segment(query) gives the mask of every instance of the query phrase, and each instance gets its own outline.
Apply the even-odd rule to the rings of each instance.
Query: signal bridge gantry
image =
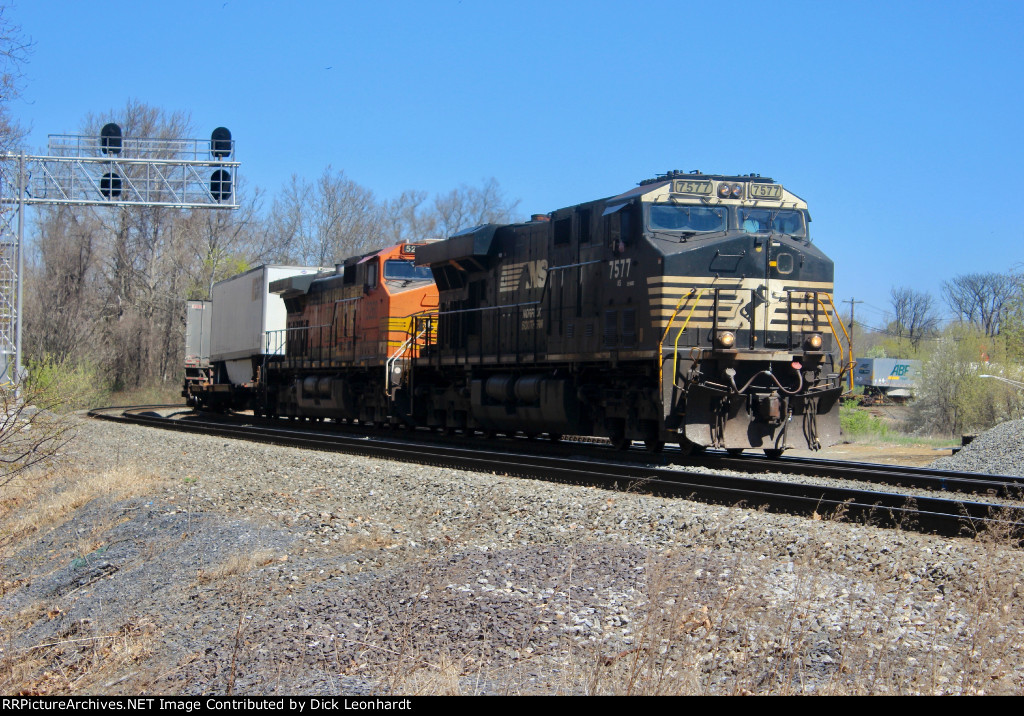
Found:
[[[98,135],[49,135],[47,156],[11,152],[0,154],[0,384],[18,383],[23,376],[21,355],[23,250],[27,207],[31,205],[129,206],[189,209],[238,209],[236,190],[240,163],[234,160],[236,146],[229,130],[218,126],[208,140],[190,139],[124,137],[118,124],[108,123]]]

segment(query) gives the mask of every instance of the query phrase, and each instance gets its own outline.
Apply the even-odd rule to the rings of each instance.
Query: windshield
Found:
[[[400,260],[386,260],[384,268],[384,278],[387,280],[432,280],[433,278],[430,268],[426,266],[415,266],[412,261]]]
[[[690,206],[670,204],[652,204],[650,208],[648,221],[650,230],[656,230],[699,232],[724,231],[727,227],[727,211],[725,207]]]
[[[743,231],[753,234],[762,233],[776,233],[797,236],[806,236],[803,216],[802,212],[793,210],[748,209],[741,208],[739,212],[739,223]]]

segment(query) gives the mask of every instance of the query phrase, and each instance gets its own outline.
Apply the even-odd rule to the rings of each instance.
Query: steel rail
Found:
[[[713,475],[656,467],[532,454],[526,454],[425,443],[420,441],[408,442],[322,433],[316,434],[287,428],[252,425],[229,425],[202,420],[176,420],[153,415],[111,414],[107,408],[88,412],[91,417],[168,429],[310,449],[336,451],[472,471],[537,478],[682,497],[724,505],[739,505],[823,518],[838,515],[848,521],[950,535],[973,534],[984,529],[1019,530],[1024,527],[1024,511],[1021,507],[827,486],[726,475]]]
[[[730,456],[714,453],[708,453],[701,457],[700,464],[713,465],[744,472],[779,472],[798,475],[828,477],[940,491],[951,491],[982,494],[1017,499],[1024,497],[1024,477],[1004,475],[986,475],[923,467],[904,466],[798,457],[784,457],[776,459],[763,458],[755,455],[745,456]]]

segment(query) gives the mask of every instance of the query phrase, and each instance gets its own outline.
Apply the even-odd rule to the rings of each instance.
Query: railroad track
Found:
[[[697,459],[676,460],[677,467],[670,469],[659,465],[643,464],[620,460],[623,454],[601,449],[584,458],[555,453],[560,446],[531,443],[528,452],[512,449],[513,441],[475,446],[447,441],[399,440],[392,434],[348,434],[324,430],[310,430],[308,423],[279,425],[274,421],[198,416],[183,408],[179,418],[162,416],[155,411],[181,406],[124,406],[89,410],[90,417],[161,428],[310,449],[341,452],[470,471],[553,480],[651,494],[677,496],[724,505],[740,505],[820,518],[840,515],[847,521],[950,535],[972,534],[987,529],[1023,531],[1024,509],[1018,504],[1000,504],[750,477],[705,473],[679,469],[681,465],[698,463]],[[711,454],[700,458],[701,465],[757,472],[779,472],[820,475],[827,469],[830,477],[881,482],[891,480],[893,484],[921,486],[1011,496],[1022,482],[1021,478],[978,475],[902,467],[846,463],[845,474],[836,462],[799,458],[772,460]]]

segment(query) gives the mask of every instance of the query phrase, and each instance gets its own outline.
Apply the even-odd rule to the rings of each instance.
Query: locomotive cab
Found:
[[[807,203],[770,179],[754,176],[671,175],[647,185],[642,197],[645,241],[661,255],[662,271],[648,283],[656,324],[661,331],[659,346],[665,429],[678,432],[684,448],[721,447],[734,451],[754,446],[774,455],[794,446],[819,447],[835,443],[839,436],[838,414],[839,376],[845,359],[833,319],[833,263],[810,241]],[[841,351],[841,361],[835,361],[832,350]]]
[[[268,334],[268,342],[285,346],[284,356],[271,367],[263,409],[270,414],[350,420],[379,423],[405,420],[408,411],[395,403],[408,403],[407,364],[418,356],[428,336],[413,334],[416,318],[434,313],[437,307],[437,292],[431,273],[414,264],[417,249],[427,242],[401,244],[347,259],[328,274],[276,281],[269,288],[283,298],[289,319],[286,330]]]

